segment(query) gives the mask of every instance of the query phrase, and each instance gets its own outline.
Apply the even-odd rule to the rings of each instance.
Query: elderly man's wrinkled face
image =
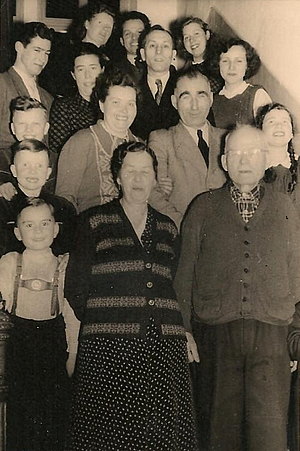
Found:
[[[228,173],[230,178],[237,187],[242,191],[248,192],[258,185],[259,181],[263,178],[266,167],[266,145],[263,137],[263,133],[259,130],[249,126],[244,126],[232,132],[228,137],[225,148],[225,153],[222,157],[222,163],[223,167]]]
[[[209,83],[206,78],[205,78],[200,75],[194,78],[183,77],[178,80],[174,93],[171,99],[173,106],[177,109],[183,123],[187,126],[197,129],[204,125],[210,109],[213,99]]]

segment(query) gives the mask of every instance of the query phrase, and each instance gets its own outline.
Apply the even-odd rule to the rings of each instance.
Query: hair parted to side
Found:
[[[243,40],[236,38],[231,38],[226,41],[220,41],[212,53],[211,57],[210,66],[211,73],[216,76],[220,77],[220,67],[219,69],[220,58],[223,53],[227,53],[230,48],[234,46],[240,46],[244,48],[246,53],[247,68],[245,73],[244,80],[248,79],[255,75],[258,71],[261,65],[261,61],[259,56],[255,49],[247,42]]]
[[[113,180],[119,191],[119,196],[122,197],[122,190],[117,181],[119,174],[123,164],[125,158],[128,153],[132,153],[145,152],[151,156],[153,165],[153,169],[155,173],[155,178],[157,178],[157,174],[158,162],[155,154],[153,150],[144,143],[142,142],[128,141],[130,142],[125,142],[119,145],[114,151],[111,160],[111,171]]]
[[[185,68],[183,68],[177,71],[175,79],[175,87],[176,87],[180,79],[184,78],[185,77],[189,79],[201,78],[205,80],[207,83],[210,90],[210,82],[207,76],[203,74],[196,68],[192,65]]]
[[[293,117],[288,109],[283,105],[277,102],[273,102],[259,108],[256,115],[255,119],[255,123],[258,128],[262,130],[263,126],[264,120],[267,114],[273,110],[282,110],[287,112],[289,116],[291,123],[293,135],[295,133],[295,129]],[[291,178],[291,182],[289,183],[287,192],[291,194],[294,190],[298,180],[297,171],[298,173],[298,161],[295,156],[295,153],[293,145],[293,140],[291,139],[288,143],[287,150],[289,154],[291,166],[290,167]],[[268,183],[272,182],[276,180],[276,172],[272,168],[268,168],[265,174],[264,180]]]
[[[41,102],[36,99],[26,96],[19,96],[11,100],[10,107],[11,115],[12,119],[16,111],[21,111],[25,112],[29,110],[36,109],[41,109],[45,114],[46,119],[48,119],[49,114],[47,109]]]
[[[48,40],[53,43],[54,37],[54,31],[52,28],[48,28],[44,23],[40,22],[28,22],[23,25],[17,37],[16,42],[21,42],[25,48],[30,43],[33,38],[37,37]]]
[[[136,61],[139,63],[143,63],[143,61],[140,52],[141,49],[145,48],[146,43],[148,35],[153,32],[156,31],[161,31],[166,33],[170,36],[172,43],[172,47],[174,51],[176,47],[176,45],[174,37],[170,31],[164,28],[161,25],[157,24],[151,26],[151,27],[147,29],[145,28],[139,37],[137,55]]]
[[[44,199],[37,197],[24,197],[26,198],[22,198],[22,199],[17,205],[15,220],[15,224],[18,225],[18,221],[23,210],[29,207],[37,208],[38,207],[43,206],[47,206],[55,222],[55,210],[52,204],[48,202],[47,203]]]
[[[19,152],[24,151],[29,151],[35,153],[44,151],[47,153],[49,161],[50,161],[50,155],[48,147],[42,142],[38,140],[34,139],[25,139],[23,140],[15,143],[11,146],[12,154],[12,161],[14,162],[16,156]]]
[[[98,101],[104,102],[109,93],[109,88],[115,86],[130,87],[134,89],[138,94],[138,90],[136,85],[132,78],[127,74],[123,72],[115,66],[109,64],[105,69],[103,73],[99,74],[96,80],[95,86],[93,90],[92,97],[93,101],[100,102]]]

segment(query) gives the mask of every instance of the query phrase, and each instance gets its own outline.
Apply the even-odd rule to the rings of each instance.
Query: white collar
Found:
[[[249,85],[249,83],[247,83],[244,81],[243,81],[238,85],[236,86],[234,90],[227,90],[225,85],[219,93],[219,95],[223,95],[227,98],[229,99],[234,97],[237,95],[241,94],[246,90]]]
[[[36,77],[29,75],[25,72],[23,71],[19,68],[14,65],[13,64],[13,68],[22,79],[23,80],[27,81],[25,82],[34,83],[32,82],[36,83]]]
[[[202,135],[204,140],[206,141],[207,145],[209,145],[209,138],[208,127],[208,123],[206,120],[205,124],[197,129],[188,126],[181,121],[182,124],[187,130],[197,145],[198,145],[198,139],[197,130],[202,130]]]

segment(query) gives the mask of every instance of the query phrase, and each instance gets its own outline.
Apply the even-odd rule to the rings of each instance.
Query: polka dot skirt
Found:
[[[160,339],[152,320],[145,339],[139,338],[130,339],[118,338],[113,339],[98,337],[82,342],[80,346],[75,381],[75,389],[68,438],[67,451],[149,451],[197,451],[196,437],[192,404],[190,379],[185,340]]]

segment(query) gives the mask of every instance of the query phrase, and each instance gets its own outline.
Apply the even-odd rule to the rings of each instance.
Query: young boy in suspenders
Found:
[[[0,289],[6,310],[11,314],[11,319],[14,325],[9,341],[7,356],[8,382],[9,390],[7,410],[7,441],[8,449],[16,451],[27,450],[36,451],[63,450],[64,425],[67,414],[68,372],[71,376],[75,362],[79,324],[68,302],[63,295],[65,269],[68,261],[68,254],[55,256],[50,247],[59,230],[58,224],[55,220],[53,207],[40,198],[28,198],[20,207],[14,230],[17,239],[23,242],[25,249],[23,253],[9,252],[0,259]]]

